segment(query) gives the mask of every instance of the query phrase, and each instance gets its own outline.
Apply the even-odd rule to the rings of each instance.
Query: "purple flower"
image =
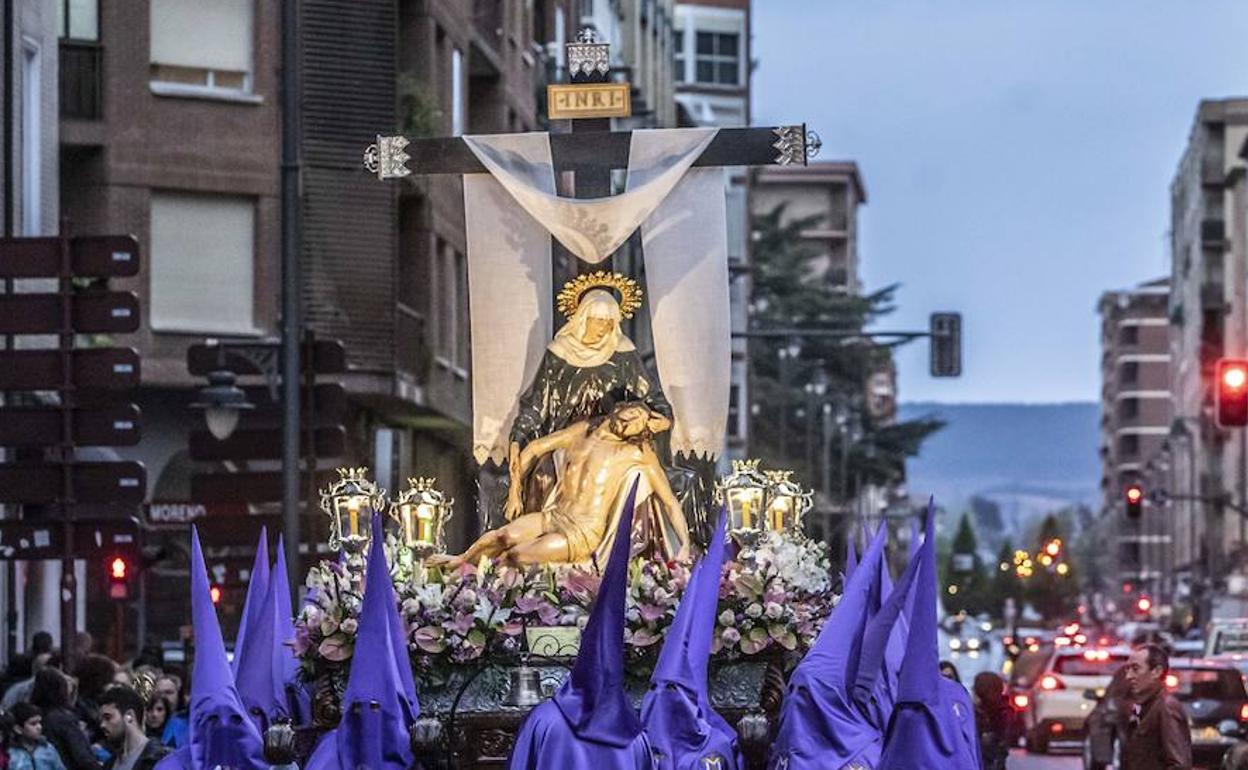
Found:
[[[470,613],[459,613],[453,620],[445,624],[446,629],[462,635],[467,633],[474,626],[474,616]]]
[[[739,631],[734,628],[726,628],[721,634],[721,638],[724,644],[729,645],[734,645],[740,641],[741,636]]]

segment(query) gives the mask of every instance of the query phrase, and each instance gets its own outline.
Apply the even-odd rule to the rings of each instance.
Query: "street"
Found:
[[[1081,759],[1079,755],[1075,753],[1052,755],[1030,755],[1021,749],[1017,749],[1011,756],[1008,765],[1008,770],[1076,770],[1082,767]]]

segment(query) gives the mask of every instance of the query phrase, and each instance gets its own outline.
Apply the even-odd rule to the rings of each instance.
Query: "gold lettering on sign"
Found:
[[[553,119],[562,119],[627,117],[631,115],[630,86],[626,83],[603,83],[599,84],[562,84],[548,85],[548,118]]]

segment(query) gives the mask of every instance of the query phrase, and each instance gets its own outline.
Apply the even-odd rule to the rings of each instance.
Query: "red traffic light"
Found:
[[[109,580],[108,592],[111,599],[118,600],[124,600],[128,598],[128,563],[123,557],[115,556],[107,564]]]
[[[1145,596],[1142,596],[1137,600],[1136,605],[1137,610],[1141,613],[1148,613],[1152,608],[1152,602],[1150,598]]]
[[[1248,360],[1223,358],[1219,360],[1216,365],[1215,398],[1217,424],[1221,427],[1240,427],[1248,425]]]
[[[1144,489],[1138,484],[1132,484],[1127,486],[1124,492],[1126,507],[1126,513],[1128,518],[1135,519],[1139,518],[1142,512],[1142,506],[1144,498]]]
[[[209,591],[211,600],[214,606],[220,603],[222,595],[222,589],[218,586],[215,585],[211,586]]]

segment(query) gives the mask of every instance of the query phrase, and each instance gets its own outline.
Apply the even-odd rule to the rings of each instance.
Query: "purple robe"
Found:
[[[402,628],[384,549],[384,535],[379,514],[373,514],[372,535],[358,631],[347,684],[342,700],[342,718],[340,724],[322,738],[307,763],[306,770],[408,770],[413,764],[409,728],[419,715],[419,704],[415,696]]]
[[[918,766],[927,770],[978,770],[981,766],[973,712],[967,692],[961,686],[940,676],[938,669],[937,609],[934,520],[934,505],[929,502],[924,543],[918,554],[917,567],[914,571],[909,638],[900,674],[898,696],[889,725],[877,770],[912,770]]]
[[[510,770],[544,770],[551,768],[598,770],[651,770],[653,763],[650,746],[624,687],[624,620],[630,547],[636,488],[636,481],[628,496],[595,603],[582,635],[581,647],[572,671],[552,699],[537,706],[522,725],[507,765]]]
[[[839,602],[810,651],[792,674],[782,709],[780,724],[769,758],[769,767],[778,770],[839,770],[859,761],[872,768],[878,758],[882,736],[880,728],[871,721],[851,696],[862,653],[862,638],[879,575],[886,533],[882,528],[873,538],[849,581]]]
[[[736,731],[710,705],[707,670],[716,619],[726,533],[726,520],[722,513],[707,552],[695,568],[667,634],[641,710],[643,727],[650,742],[657,770],[703,770],[708,766],[724,770],[735,770],[746,767],[738,747]]]

